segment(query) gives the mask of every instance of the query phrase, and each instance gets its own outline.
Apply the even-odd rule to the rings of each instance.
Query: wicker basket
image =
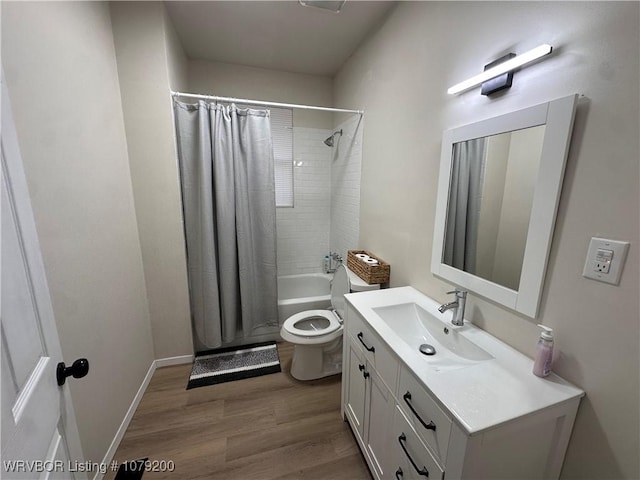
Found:
[[[390,272],[390,265],[378,257],[365,250],[349,250],[347,258],[347,267],[368,284],[383,284],[389,282]],[[378,260],[378,264],[374,265],[368,264],[356,256],[356,254],[365,254],[374,259]]]

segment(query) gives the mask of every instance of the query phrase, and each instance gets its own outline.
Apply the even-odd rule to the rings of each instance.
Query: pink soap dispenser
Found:
[[[533,368],[533,373],[540,377],[545,377],[549,375],[551,371],[551,365],[553,354],[553,331],[552,329],[541,324],[536,325],[543,329],[537,344]]]

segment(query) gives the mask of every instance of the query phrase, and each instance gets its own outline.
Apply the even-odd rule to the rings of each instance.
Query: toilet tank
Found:
[[[348,274],[351,286],[350,288],[351,292],[358,292],[374,290],[380,289],[380,284],[368,284],[356,274],[345,266]]]

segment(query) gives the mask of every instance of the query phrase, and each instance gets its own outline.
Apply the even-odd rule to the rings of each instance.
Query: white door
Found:
[[[81,470],[85,469],[77,428],[67,384],[59,388],[56,379],[57,364],[63,361],[42,259],[6,87],[2,78],[1,165],[1,282],[0,286],[1,380],[1,425],[2,479],[87,478]]]

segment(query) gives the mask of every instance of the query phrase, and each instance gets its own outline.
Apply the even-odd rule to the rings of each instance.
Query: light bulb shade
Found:
[[[299,3],[304,6],[309,6],[331,11],[336,13],[340,12],[340,11],[346,2],[346,0],[299,0]]]
[[[460,93],[498,76],[502,75],[548,54],[552,52],[552,45],[544,44],[497,65],[477,75],[455,85],[446,90],[448,94],[455,94]]]

